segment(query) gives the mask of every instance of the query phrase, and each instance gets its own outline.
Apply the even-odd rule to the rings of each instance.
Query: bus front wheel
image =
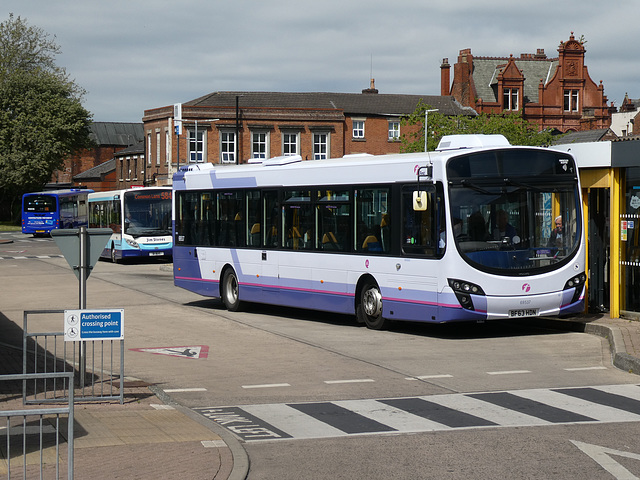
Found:
[[[359,303],[357,307],[357,318],[360,323],[365,323],[368,328],[376,330],[381,330],[385,328],[387,324],[387,320],[382,315],[382,296],[379,288],[374,282],[370,281],[365,284],[361,290]]]
[[[116,252],[115,248],[116,247],[112,246],[110,252],[111,260],[113,264],[117,263]]]
[[[236,274],[233,269],[229,268],[223,275],[222,288],[222,300],[227,310],[234,312],[240,310],[241,304],[239,297],[239,283]]]

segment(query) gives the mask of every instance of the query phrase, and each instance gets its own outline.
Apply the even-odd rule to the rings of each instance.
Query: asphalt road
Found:
[[[149,263],[113,264],[99,261],[87,282],[87,308],[125,308],[125,374],[158,385],[175,401],[219,422],[240,438],[252,461],[248,479],[350,478],[581,478],[640,478],[640,378],[612,367],[608,345],[599,337],[554,328],[533,320],[453,326],[398,324],[391,331],[377,332],[356,325],[353,317],[255,305],[242,312],[228,312],[217,302],[174,287],[169,264],[156,261]],[[24,309],[78,308],[78,282],[52,240],[0,233],[0,239],[15,238],[12,244],[0,244],[0,273],[3,283],[0,304],[1,314],[20,325]],[[56,320],[46,319],[41,328],[56,328]]]

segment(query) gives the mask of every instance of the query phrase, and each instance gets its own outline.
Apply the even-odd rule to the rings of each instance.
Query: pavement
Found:
[[[138,379],[124,378],[124,404],[117,401],[93,402],[77,402],[74,407],[75,433],[74,475],[79,479],[153,479],[186,477],[192,479],[240,480],[246,478],[249,468],[249,460],[243,447],[236,437],[219,425],[192,411],[173,402],[170,396],[158,387]],[[549,321],[549,327],[564,328],[604,337],[609,341],[613,364],[620,369],[640,375],[640,322],[626,319],[613,319],[606,315],[586,315],[575,319]],[[22,365],[21,329],[14,327],[6,328],[7,318],[0,315],[0,375],[21,373]],[[22,400],[22,383],[16,385],[0,385],[0,410],[17,410],[39,406],[24,407]],[[5,451],[0,451],[0,475],[6,475],[6,462],[3,456]],[[38,458],[28,459],[28,468],[37,469]],[[12,472],[22,464],[20,459],[12,459]],[[52,457],[50,451],[44,459]],[[61,479],[67,475],[62,470]]]
[[[240,441],[226,429],[198,414],[174,402],[169,395],[156,385],[146,383],[144,379],[124,378],[124,401],[76,402],[74,409],[74,477],[82,480],[105,479],[164,479],[176,478],[230,480],[246,479],[249,469],[249,459]],[[612,319],[607,314],[578,316],[569,320],[551,319],[546,322],[547,327],[579,331],[605,338],[609,341],[613,366],[634,374],[640,374],[640,321],[625,319]],[[0,313],[0,380],[2,375],[22,373],[22,328]],[[0,411],[40,407],[22,405],[22,383],[0,381]],[[6,476],[6,449],[1,446],[5,435],[0,426],[0,476]],[[39,457],[27,455],[27,470],[35,476],[38,468]],[[54,447],[47,447],[45,454],[45,470],[56,469],[49,459],[56,455]],[[11,474],[22,468],[22,459],[11,458]],[[63,461],[60,478],[66,478],[66,454],[60,451]],[[27,436],[30,442],[38,442],[37,436]]]

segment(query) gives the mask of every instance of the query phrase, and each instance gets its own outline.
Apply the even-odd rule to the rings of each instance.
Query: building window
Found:
[[[400,136],[400,122],[396,121],[389,121],[388,128],[388,139],[391,141],[395,141],[399,140]]]
[[[152,153],[151,146],[151,136],[150,132],[147,136],[147,143],[148,161],[148,165],[151,165],[152,160],[152,156],[151,151]]]
[[[171,154],[171,138],[170,133],[169,131],[165,131],[165,156],[166,164],[170,164],[172,155]]]
[[[256,158],[263,159],[269,158],[269,136],[268,132],[261,132],[257,131],[252,133],[252,158]]]
[[[329,152],[329,133],[313,133],[313,160],[325,159],[329,158],[328,152]]]
[[[161,136],[159,131],[157,132],[156,133],[156,165],[160,165],[160,161],[161,143]]]
[[[504,110],[508,110],[517,111],[519,108],[519,104],[518,99],[519,89],[515,88],[503,88],[503,96]]]
[[[363,120],[355,120],[354,118],[353,123],[353,138],[356,139],[364,139],[365,137],[365,121]]]
[[[231,131],[220,131],[220,153],[221,163],[236,163],[235,158],[236,143],[235,140],[235,132]]]
[[[204,161],[204,131],[202,130],[188,129],[188,146],[189,150],[188,154],[190,163],[200,163]]]
[[[138,166],[137,157],[134,157],[133,162],[133,180],[138,180]]]
[[[568,90],[564,90],[564,112],[578,112],[578,90],[570,90],[566,89]]]
[[[282,142],[283,148],[282,155],[287,156],[297,155],[299,151],[299,133],[295,132],[283,132],[282,137]]]

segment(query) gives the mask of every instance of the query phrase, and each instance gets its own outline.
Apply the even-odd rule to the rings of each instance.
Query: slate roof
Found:
[[[129,155],[140,155],[140,154],[144,155],[145,151],[145,144],[144,140],[136,143],[116,152],[114,155],[118,157]]]
[[[73,177],[74,181],[101,180],[103,176],[111,172],[115,171],[116,167],[116,162],[115,157],[92,168],[78,174]]]
[[[605,129],[600,129],[581,131],[569,133],[558,137],[551,143],[554,145],[595,142],[601,141],[609,134],[613,134],[609,128],[603,128]]]
[[[310,92],[294,93],[272,92],[214,92],[185,103],[188,106],[236,107],[236,96],[240,96],[239,104],[241,108],[327,109],[342,110],[345,114],[356,115],[360,114],[367,115],[397,116],[410,114],[414,111],[420,99],[426,104],[438,109],[440,113],[447,115],[476,115],[475,111],[468,107],[464,107],[452,97],[448,96],[363,93],[359,94],[349,93]]]
[[[90,126],[90,138],[99,146],[112,145],[123,146],[127,146],[140,141],[144,140],[144,130],[143,123],[102,122],[93,122]]]
[[[509,58],[489,57],[473,57],[473,77],[477,95],[485,102],[495,102],[500,100],[497,97],[497,78],[501,68],[505,66],[508,62]],[[521,70],[525,78],[524,87],[525,104],[531,102],[538,103],[538,87],[541,78],[546,85],[553,76],[558,66],[558,59],[528,59],[516,58],[515,63],[518,69]]]

